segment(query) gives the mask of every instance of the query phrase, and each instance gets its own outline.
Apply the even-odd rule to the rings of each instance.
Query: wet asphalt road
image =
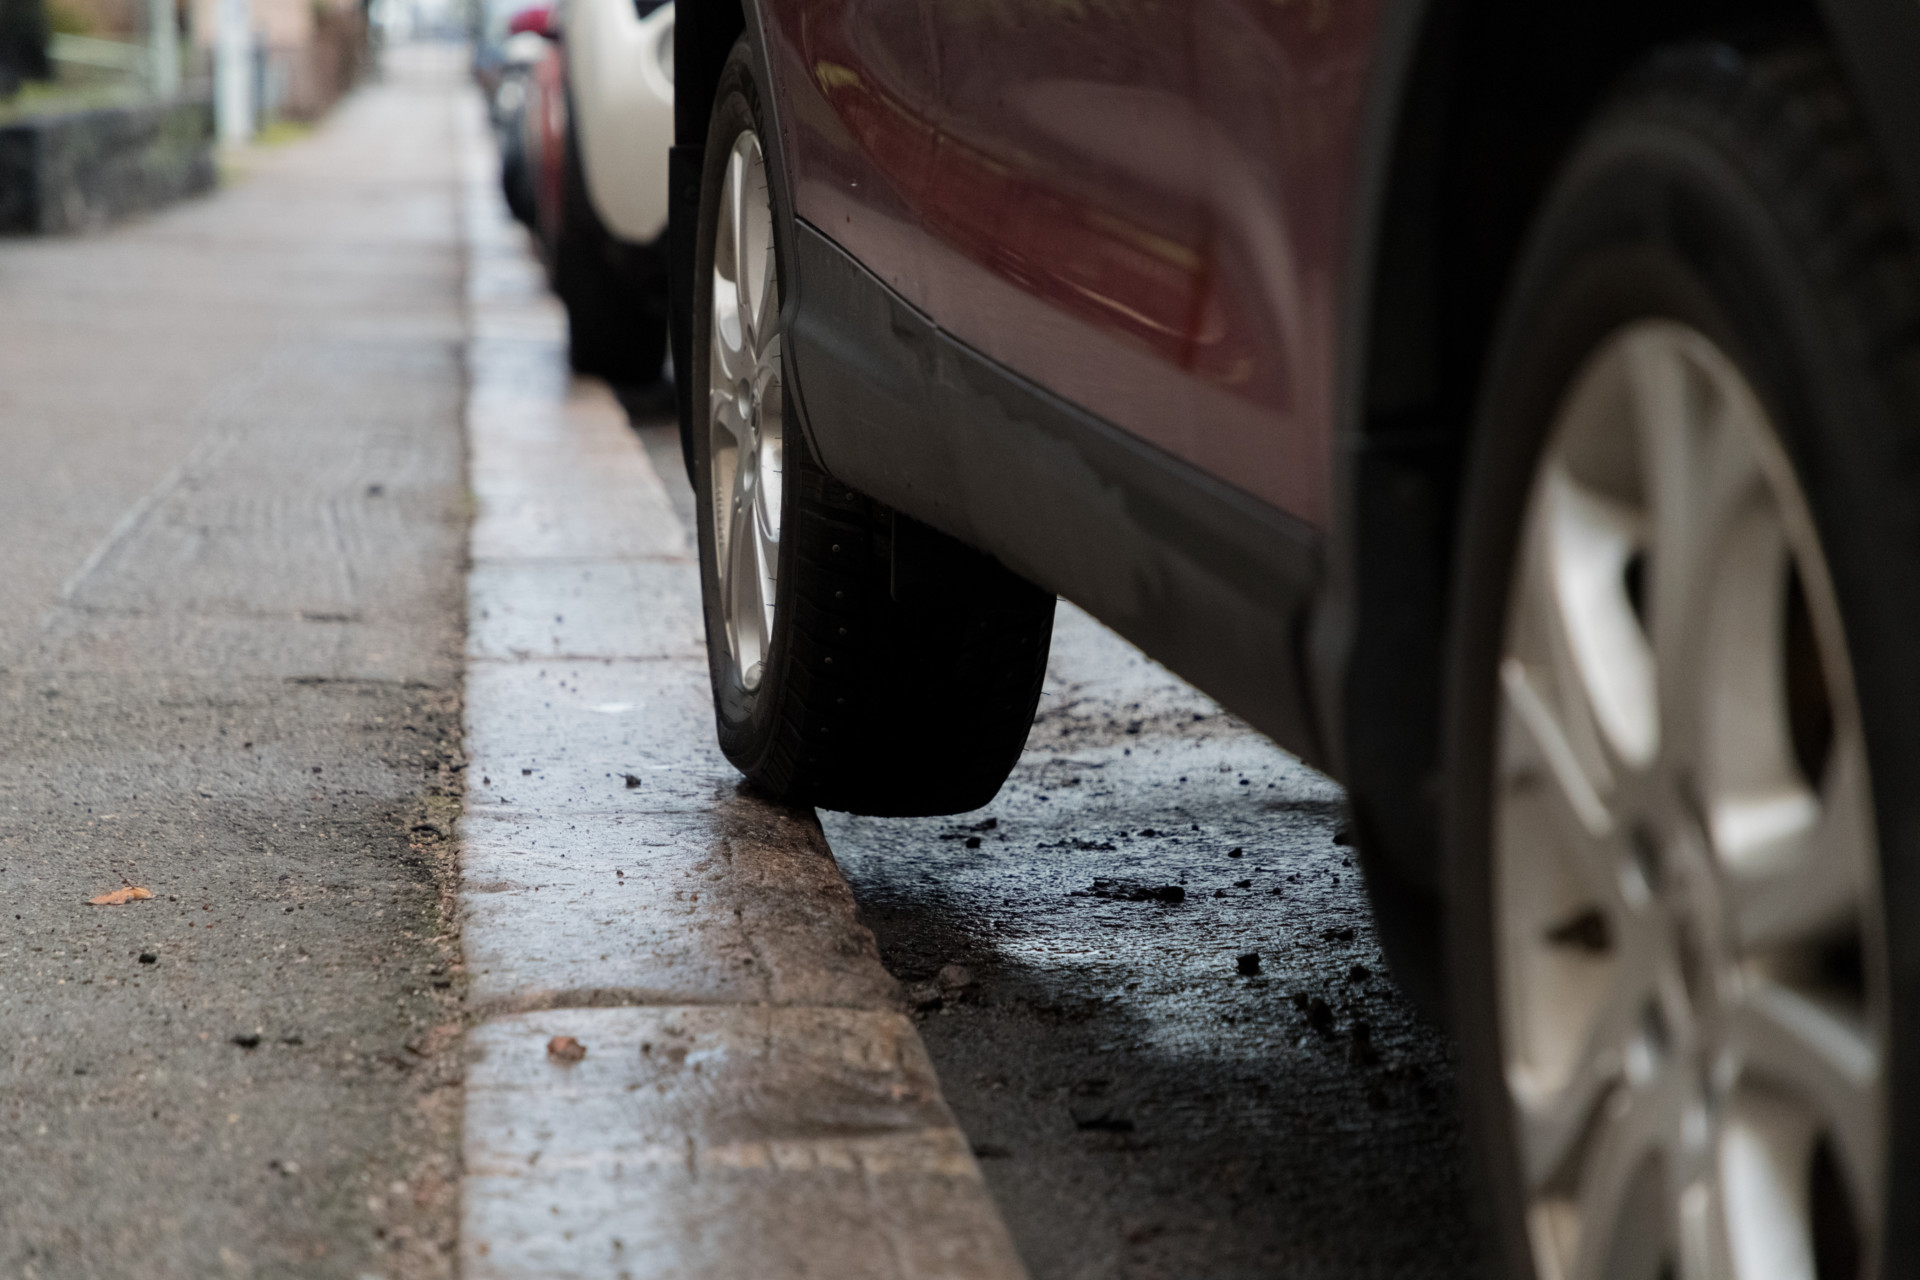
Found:
[[[989,808],[948,820],[878,820],[823,813],[823,825],[888,966],[921,1009],[921,1033],[1023,1257],[1036,1279],[1467,1276],[1482,1273],[1465,1199],[1447,1047],[1387,979],[1353,861],[1337,842],[1341,792],[1070,606],[1062,604],[1043,707],[1018,771]]]

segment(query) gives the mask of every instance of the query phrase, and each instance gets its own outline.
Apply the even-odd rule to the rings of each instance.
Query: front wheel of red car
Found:
[[[1597,118],[1543,208],[1511,291],[1479,411],[1461,547],[1459,619],[1450,661],[1448,926],[1465,1098],[1508,1275],[1543,1280],[1800,1277],[1827,1280],[1914,1274],[1912,1215],[1900,1209],[1920,1173],[1914,1014],[1920,990],[1920,750],[1920,378],[1920,269],[1829,56],[1819,48],[1705,44],[1656,56]]]
[[[775,228],[782,213],[760,93],[744,41],[723,71],[709,133],[694,274],[692,457],[709,662],[721,746],[728,759],[762,789],[783,800],[863,813],[912,816],[958,812],[983,805],[995,794],[1019,757],[1037,704],[1051,639],[1054,598],[990,560],[832,480],[813,458],[795,413],[782,308],[784,269]]]

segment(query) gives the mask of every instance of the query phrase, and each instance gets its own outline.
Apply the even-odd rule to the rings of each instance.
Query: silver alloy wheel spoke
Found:
[[[1578,1220],[1619,1226],[1628,1215],[1626,1211],[1645,1178],[1659,1176],[1656,1166],[1679,1130],[1684,1129],[1687,1091],[1678,1073],[1669,1069],[1640,1087],[1620,1090],[1609,1098],[1594,1130],[1575,1190]],[[1580,1232],[1569,1280],[1612,1280],[1617,1244],[1616,1231]]]
[[[1630,324],[1598,348],[1567,393],[1539,463],[1516,558],[1501,666],[1493,824],[1497,1011],[1531,1234],[1541,1275],[1571,1280],[1670,1274],[1690,1280],[1800,1280],[1813,1276],[1815,1161],[1831,1158],[1858,1242],[1869,1250],[1880,1229],[1885,1127],[1886,1001],[1875,828],[1866,756],[1837,607],[1804,498],[1759,399],[1734,365],[1700,333],[1668,321]]]
[[[1611,984],[1602,1007],[1592,1018],[1570,1074],[1556,1091],[1516,1091],[1516,1103],[1522,1112],[1523,1175],[1529,1188],[1543,1189],[1564,1171],[1600,1106],[1615,1091],[1626,1086],[1629,1069],[1639,1074],[1655,1064],[1642,1062],[1648,1047],[1632,1044],[1652,994],[1650,974],[1621,975]]]
[[[711,334],[707,365],[707,406],[712,520],[724,628],[736,679],[749,693],[759,687],[772,644],[781,530],[784,435],[779,293],[766,162],[756,134],[744,130],[735,140],[724,170],[715,228]]]

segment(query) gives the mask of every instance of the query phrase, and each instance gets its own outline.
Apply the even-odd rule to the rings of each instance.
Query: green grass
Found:
[[[142,85],[121,83],[67,84],[34,82],[26,84],[13,98],[0,102],[0,123],[28,117],[101,107],[123,105],[140,101],[147,96]]]
[[[286,120],[276,120],[267,124],[255,138],[255,144],[264,147],[276,147],[301,140],[312,133],[314,127],[310,124]]]

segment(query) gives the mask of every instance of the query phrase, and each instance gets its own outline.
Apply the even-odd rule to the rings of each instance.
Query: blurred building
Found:
[[[363,0],[251,0],[257,63],[254,99],[261,119],[313,120],[325,112],[352,84],[363,68],[367,49],[367,21]],[[181,0],[195,59],[210,64],[215,36],[217,0]],[[141,0],[86,0],[98,4],[139,4]]]

